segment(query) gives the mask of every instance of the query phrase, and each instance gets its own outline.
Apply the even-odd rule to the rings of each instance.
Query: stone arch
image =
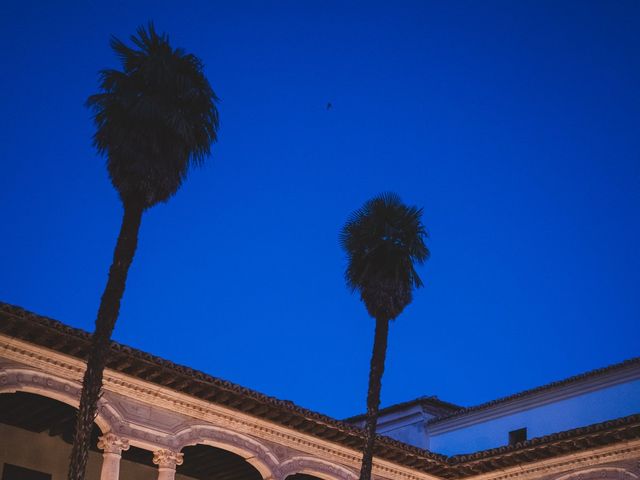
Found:
[[[312,475],[324,480],[357,480],[357,474],[343,466],[326,461],[317,458],[304,456],[297,456],[287,460],[280,465],[280,479],[285,480],[289,475],[300,474],[307,474]]]
[[[618,467],[594,467],[592,468],[576,471],[557,477],[556,480],[638,480],[639,476],[624,468]]]
[[[1,368],[0,373],[0,394],[5,393],[25,392],[31,393],[56,400],[78,409],[81,386],[73,382],[67,381],[46,373],[25,368]],[[100,399],[98,403],[98,413],[94,421],[103,434],[109,432],[118,421],[113,410],[109,408],[104,400]]]
[[[222,428],[209,425],[193,425],[176,435],[176,439],[179,451],[184,447],[199,444],[207,445],[231,452],[241,457],[258,471],[264,480],[275,478],[275,473],[278,469],[278,461],[276,456],[264,445],[258,441],[245,435]]]

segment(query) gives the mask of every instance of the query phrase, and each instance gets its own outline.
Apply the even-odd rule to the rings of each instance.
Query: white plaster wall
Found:
[[[429,442],[424,421],[420,421],[412,424],[406,424],[384,428],[380,428],[378,433],[392,438],[402,442],[406,443],[425,449],[429,449]]]
[[[435,416],[422,410],[424,409],[419,405],[413,405],[406,408],[389,413],[381,415],[378,420],[377,427],[378,433],[395,439],[427,450],[429,446],[425,422]],[[365,421],[362,421],[359,424],[363,429]]]
[[[52,437],[45,433],[35,433],[0,423],[0,479],[4,465],[8,463],[46,473],[52,474],[52,480],[67,480],[67,470],[71,446],[58,437]],[[158,473],[156,468],[128,461],[121,460],[120,478],[124,480],[153,480],[157,478]],[[102,455],[96,452],[89,452],[86,480],[99,480],[102,461]],[[190,476],[176,475],[176,480],[190,480]]]
[[[496,418],[490,419],[442,433],[430,433],[429,438],[430,451],[449,455],[468,453],[508,445],[508,431],[526,427],[529,439],[626,416],[640,412],[640,379],[593,392]],[[447,425],[443,423],[434,427],[438,429]],[[452,419],[452,423],[460,419]]]

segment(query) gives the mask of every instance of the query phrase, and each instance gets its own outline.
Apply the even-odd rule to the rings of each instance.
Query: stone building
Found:
[[[88,480],[196,479],[237,480],[357,480],[362,439],[359,416],[342,422],[119,344],[113,344],[94,428],[94,439],[88,467]],[[640,358],[474,407],[462,408],[430,396],[383,409],[374,462],[374,477],[379,480],[640,480],[640,415],[636,414],[640,399]],[[89,346],[89,334],[11,305],[0,303],[0,478],[4,480],[64,480],[84,364]]]

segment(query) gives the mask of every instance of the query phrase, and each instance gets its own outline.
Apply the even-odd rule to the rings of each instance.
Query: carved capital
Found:
[[[129,441],[116,435],[112,433],[108,433],[104,435],[99,437],[98,448],[102,450],[106,453],[114,453],[120,455],[122,451],[125,451],[129,449]]]
[[[154,452],[153,463],[157,465],[162,468],[171,468],[175,469],[177,465],[182,465],[183,459],[184,454],[165,449],[161,449]]]

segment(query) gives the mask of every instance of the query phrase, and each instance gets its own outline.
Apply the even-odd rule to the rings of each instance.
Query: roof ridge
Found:
[[[435,404],[434,406],[445,409],[456,410],[465,409],[462,406],[439,399],[437,395],[424,395],[419,397],[405,401],[386,406],[386,407],[379,409],[379,414],[385,413],[413,405],[428,403]],[[354,422],[366,418],[366,413],[360,413],[343,419],[344,422]]]
[[[603,367],[598,368],[567,377],[563,379],[554,381],[535,387],[512,394],[458,410],[429,420],[427,424],[432,425],[444,421],[488,408],[504,403],[538,393],[548,391],[587,379],[596,377],[613,371],[620,370],[632,365],[640,365],[640,357],[633,357],[617,363]]]

